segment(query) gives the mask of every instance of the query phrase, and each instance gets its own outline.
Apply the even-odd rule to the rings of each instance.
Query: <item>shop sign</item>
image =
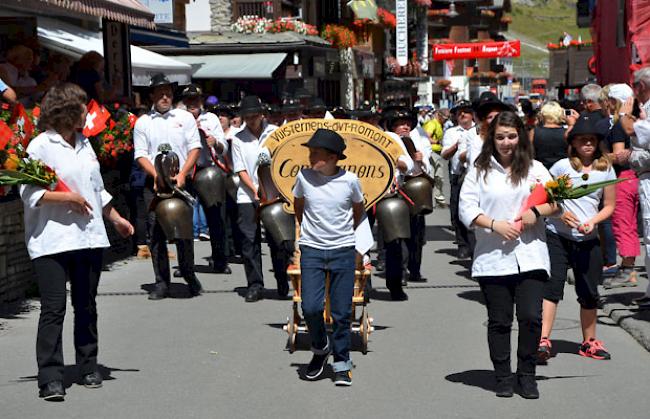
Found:
[[[475,59],[484,58],[515,57],[519,57],[521,52],[520,40],[512,40],[514,41],[494,42],[462,43],[446,44],[438,44],[433,46],[432,51],[432,60],[438,60]]]
[[[117,90],[123,96],[130,97],[132,88],[129,31],[128,25],[120,22],[103,19],[102,24],[104,46],[105,72],[107,80],[111,85],[118,83]]]
[[[365,208],[369,208],[388,192],[394,179],[394,170],[398,157],[404,153],[401,147],[395,140],[382,130],[364,122],[352,120],[318,119],[304,119],[285,124],[271,133],[264,143],[272,155],[271,176],[276,187],[288,203],[285,208],[289,212],[293,212],[293,196],[292,191],[297,175],[301,169],[310,167],[308,149],[301,145],[307,142],[317,129],[322,128],[334,130],[345,139],[347,147],[345,151],[347,158],[339,162],[339,166],[356,174],[360,180],[364,197]]]
[[[407,0],[396,0],[396,58],[399,66],[404,66],[408,64],[408,18],[407,13],[408,7]]]

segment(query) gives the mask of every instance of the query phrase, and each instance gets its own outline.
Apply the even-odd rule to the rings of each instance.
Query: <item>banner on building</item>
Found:
[[[515,57],[519,57],[521,52],[520,40],[512,40],[514,41],[494,42],[462,43],[446,44],[438,44],[433,46],[432,51],[432,60],[438,60],[475,59],[484,58]]]
[[[396,0],[396,40],[396,58],[399,66],[404,66],[408,64],[408,5],[406,0]]]

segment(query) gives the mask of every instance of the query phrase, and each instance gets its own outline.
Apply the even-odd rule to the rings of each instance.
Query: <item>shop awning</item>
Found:
[[[39,42],[45,47],[78,60],[85,52],[96,51],[103,55],[103,42],[102,35],[88,30],[51,19],[38,17],[37,21]],[[131,46],[132,82],[134,86],[147,86],[152,75],[158,73],[163,73],[172,81],[188,85],[191,81],[191,67],[187,64],[136,46]]]
[[[174,56],[174,58],[192,66],[192,77],[198,79],[271,79],[274,71],[280,66],[287,56],[287,53],[258,53],[254,54],[232,54],[210,55],[196,55]]]
[[[75,13],[80,15],[91,16],[102,18],[106,18],[131,25],[150,28],[155,28],[153,12],[136,0],[2,0],[3,5],[35,11],[46,12],[53,14],[54,9],[58,9]]]

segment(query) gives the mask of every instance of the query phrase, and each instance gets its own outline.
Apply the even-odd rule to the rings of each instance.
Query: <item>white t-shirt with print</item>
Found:
[[[564,158],[553,165],[550,170],[551,175],[556,178],[567,173],[571,179],[574,186],[616,179],[616,175],[612,167],[605,171],[591,170],[588,174],[588,179],[582,179],[584,172],[573,169],[568,158]],[[563,210],[572,212],[578,219],[581,224],[587,222],[599,212],[599,206],[603,196],[603,188],[581,198],[573,200],[565,200],[559,203]],[[559,217],[547,218],[547,228],[548,230],[561,236],[576,241],[584,241],[598,238],[596,228],[586,235],[579,232],[576,228],[571,228],[562,222]]]
[[[358,177],[353,173],[340,169],[338,173],[332,176],[326,176],[312,169],[302,169],[297,176],[293,192],[295,198],[305,198],[305,203],[299,244],[319,249],[332,249],[355,246],[355,239],[353,213],[352,207],[353,203],[361,203],[364,199]]]

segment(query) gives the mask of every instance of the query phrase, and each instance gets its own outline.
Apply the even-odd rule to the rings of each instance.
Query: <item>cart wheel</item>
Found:
[[[364,355],[367,354],[368,348],[368,343],[370,331],[371,331],[368,313],[364,306],[362,313],[359,332],[361,336],[362,341],[362,345],[361,350]]]
[[[296,343],[297,329],[296,324],[291,320],[289,320],[286,327],[287,327],[288,338],[287,345],[288,348],[290,353],[296,352],[295,351],[296,347]]]

